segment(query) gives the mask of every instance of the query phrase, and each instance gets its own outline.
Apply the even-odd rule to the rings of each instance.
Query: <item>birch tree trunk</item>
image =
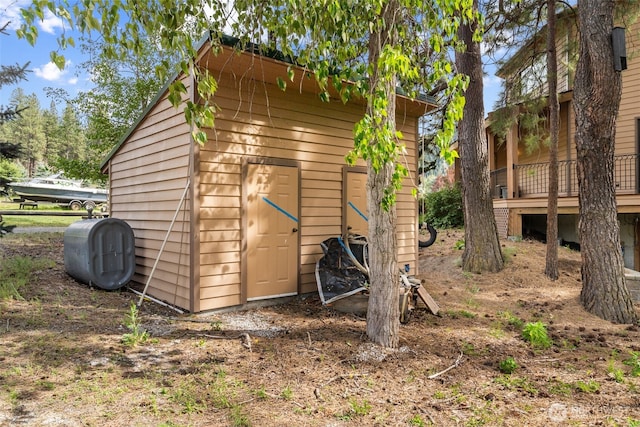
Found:
[[[399,340],[399,310],[397,254],[397,224],[396,205],[394,204],[385,210],[382,203],[385,192],[392,183],[392,178],[396,165],[391,161],[383,165],[377,172],[369,159],[368,161],[367,198],[369,217],[368,223],[370,268],[370,295],[367,318],[367,335],[370,340],[385,347],[396,348]],[[378,67],[378,61],[385,45],[395,43],[395,27],[399,9],[397,1],[392,0],[383,7],[382,16],[383,27],[380,31],[371,33],[369,43],[369,62],[374,69],[370,79],[370,91],[384,91],[386,100],[386,114],[379,123],[373,124],[381,129],[387,126],[395,131],[396,78],[381,79]],[[375,97],[370,97],[368,113],[372,115],[374,107],[371,103]],[[374,141],[375,145],[382,141]]]

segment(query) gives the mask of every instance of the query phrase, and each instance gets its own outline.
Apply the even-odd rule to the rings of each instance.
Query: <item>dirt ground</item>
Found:
[[[151,334],[148,340],[132,347],[122,342],[127,330],[125,317],[136,296],[128,291],[105,292],[78,283],[64,272],[62,234],[40,234],[27,239],[11,236],[0,240],[0,260],[19,255],[55,260],[55,267],[37,272],[21,293],[25,300],[0,300],[0,426],[477,426],[545,426],[549,425],[640,426],[640,378],[632,375],[640,373],[640,330],[637,326],[611,324],[586,313],[579,304],[580,280],[580,253],[560,248],[560,280],[551,283],[543,276],[545,245],[535,241],[502,242],[507,265],[499,274],[464,274],[459,267],[461,231],[441,231],[436,244],[421,251],[419,278],[442,309],[437,317],[420,304],[409,323],[400,327],[400,349],[383,351],[366,340],[365,319],[324,307],[314,295],[285,304],[246,311],[184,316],[148,301],[140,309],[140,326]],[[547,325],[553,346],[538,350],[521,338],[522,323],[539,321]],[[511,375],[500,371],[511,357],[517,366]]]

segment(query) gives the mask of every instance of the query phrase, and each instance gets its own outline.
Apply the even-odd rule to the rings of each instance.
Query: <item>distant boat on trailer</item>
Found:
[[[41,201],[66,205],[73,210],[78,210],[82,208],[93,208],[97,205],[107,202],[108,194],[106,189],[83,186],[80,181],[66,179],[59,175],[54,175],[47,177],[41,177],[11,182],[6,185],[13,190],[13,192],[22,199],[37,202]]]

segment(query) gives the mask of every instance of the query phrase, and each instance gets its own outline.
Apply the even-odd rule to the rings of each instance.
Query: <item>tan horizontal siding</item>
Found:
[[[220,87],[213,99],[222,109],[216,118],[215,129],[207,129],[209,141],[200,151],[201,172],[200,181],[201,228],[200,241],[216,243],[215,252],[223,250],[222,242],[228,244],[229,253],[223,262],[200,254],[202,295],[222,296],[221,292],[239,292],[229,280],[237,279],[238,287],[241,279],[235,272],[240,272],[240,231],[242,182],[242,159],[246,157],[265,157],[296,160],[300,165],[300,194],[301,292],[311,292],[316,290],[314,271],[316,262],[322,255],[320,244],[323,240],[340,235],[342,228],[342,198],[344,158],[353,147],[353,128],[356,121],[361,119],[364,109],[361,105],[351,106],[337,102],[323,103],[316,96],[292,91],[284,93],[273,85],[260,85],[253,91],[245,92],[244,88],[226,86],[235,82],[229,75],[219,80]],[[398,198],[398,218],[402,228],[399,245],[402,249],[403,262],[414,263],[417,249],[415,234],[416,203],[410,192],[410,180]],[[400,129],[408,140],[406,160],[415,176],[415,158],[416,118],[400,115],[397,120],[405,125]],[[220,216],[216,213],[223,214],[224,226],[215,223]],[[225,276],[225,282],[218,283],[215,278]],[[416,245],[411,255],[411,245]],[[216,288],[211,291],[204,288]]]
[[[200,307],[202,311],[211,310],[233,306],[241,304],[241,294],[235,294],[233,295],[224,296],[217,298],[201,299]],[[204,292],[206,296],[206,288],[200,292]]]
[[[165,97],[160,99],[133,131],[110,162],[110,202],[111,214],[128,222],[136,237],[136,271],[134,283],[145,284],[158,256],[159,260],[147,294],[186,309],[190,308],[189,267],[190,261],[189,212],[190,200],[186,200],[165,245],[163,253],[159,252],[186,185],[190,173],[188,165],[191,148],[190,131],[184,120],[184,113],[172,107]]]

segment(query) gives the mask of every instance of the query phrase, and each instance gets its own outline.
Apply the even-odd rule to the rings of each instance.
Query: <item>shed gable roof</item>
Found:
[[[276,83],[277,79],[287,76],[287,69],[293,65],[302,77],[297,87],[301,92],[320,94],[320,89],[315,79],[310,77],[309,71],[295,64],[280,52],[271,50],[264,52],[256,45],[252,43],[240,49],[240,40],[236,38],[225,36],[221,39],[222,44],[218,52],[214,52],[208,35],[199,42],[197,62],[213,71],[235,73],[242,76],[249,69],[259,64],[260,68],[259,80],[268,83]],[[100,166],[103,174],[110,159],[115,155],[145,118],[167,92],[171,84],[182,75],[181,71],[175,73],[158,92],[136,121],[105,158]],[[399,93],[397,97],[397,105],[400,111],[415,117],[421,116],[437,107],[437,101],[432,96],[421,96],[422,99],[412,99]],[[363,100],[349,102],[364,102]]]

